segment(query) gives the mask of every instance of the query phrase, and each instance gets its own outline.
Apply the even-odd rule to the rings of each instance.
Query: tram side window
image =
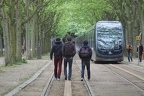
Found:
[[[93,35],[92,37],[92,32],[90,32],[90,47],[93,47],[92,41]]]

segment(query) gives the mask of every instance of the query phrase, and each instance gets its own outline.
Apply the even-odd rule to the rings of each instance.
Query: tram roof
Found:
[[[99,21],[96,23],[121,23],[118,21]]]

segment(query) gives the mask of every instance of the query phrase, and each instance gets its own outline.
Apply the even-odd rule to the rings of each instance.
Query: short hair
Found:
[[[88,41],[86,40],[84,40],[83,43],[84,45],[88,45]]]
[[[67,37],[67,41],[71,41],[72,40],[71,37]]]
[[[61,39],[60,38],[56,38],[56,41],[60,41]]]

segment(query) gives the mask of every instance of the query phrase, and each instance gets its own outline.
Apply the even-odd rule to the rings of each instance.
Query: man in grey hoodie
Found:
[[[62,49],[62,51],[64,59],[64,71],[65,79],[66,81],[68,76],[68,80],[71,80],[72,72],[72,66],[73,58],[76,53],[76,49],[74,43],[73,43],[71,38],[69,37],[68,37]],[[69,63],[69,71],[67,76],[67,74],[67,63]]]

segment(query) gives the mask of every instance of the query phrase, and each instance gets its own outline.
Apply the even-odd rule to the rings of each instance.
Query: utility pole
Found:
[[[141,40],[142,34],[141,32],[139,35],[140,36],[136,36],[136,40],[138,40],[138,44],[137,48],[138,52],[138,66],[139,64],[139,44]]]

